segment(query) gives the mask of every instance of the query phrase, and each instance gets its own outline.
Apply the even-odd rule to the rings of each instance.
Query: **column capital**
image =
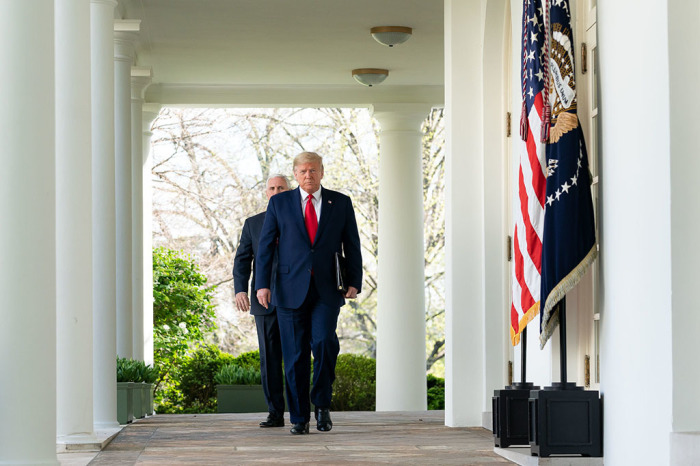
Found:
[[[152,82],[152,67],[136,67],[132,66],[131,71],[131,97],[132,101],[138,100],[143,102],[145,90]]]
[[[140,32],[140,27],[141,19],[114,19],[114,33],[121,32]]]
[[[126,62],[130,64],[134,62],[135,58],[135,42],[137,38],[136,34],[131,32],[114,32],[114,60],[117,61]]]
[[[135,59],[135,43],[138,38],[138,33],[140,29],[140,24],[141,20],[118,20],[114,20],[114,59],[117,61],[122,61],[130,63],[133,63]]]
[[[376,104],[371,107],[373,116],[381,123],[382,131],[420,131],[420,127],[422,123],[427,117],[432,107],[430,104],[422,103],[388,103],[384,104]]]

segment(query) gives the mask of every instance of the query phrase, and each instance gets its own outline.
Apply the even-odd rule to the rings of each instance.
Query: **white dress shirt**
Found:
[[[312,194],[312,199],[313,205],[315,209],[317,220],[320,224],[320,218],[322,205],[321,192],[321,187],[316,192]],[[309,193],[305,192],[302,188],[299,188],[301,196],[301,202],[302,216],[304,216]]]

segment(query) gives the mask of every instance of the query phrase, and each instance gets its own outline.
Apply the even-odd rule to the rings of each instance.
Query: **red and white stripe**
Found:
[[[520,333],[539,311],[541,268],[541,256],[546,192],[545,159],[545,143],[541,142],[540,131],[544,111],[542,92],[535,96],[535,102],[528,115],[527,136],[525,140],[520,139],[518,183],[518,194],[513,211],[515,222],[513,247],[514,251],[513,286],[511,313],[511,340],[513,345],[518,345],[520,338]],[[532,131],[533,127],[537,132],[536,137]]]

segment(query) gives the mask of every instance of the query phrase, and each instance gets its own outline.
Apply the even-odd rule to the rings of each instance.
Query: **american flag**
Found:
[[[548,93],[548,68],[546,59],[549,39],[542,7],[538,0],[523,0],[522,74],[522,92],[521,139],[519,153],[518,194],[514,204],[515,225],[513,238],[514,260],[510,335],[513,346],[519,344],[521,331],[538,314],[540,297],[541,261],[546,186],[545,167],[545,143],[549,124]]]
[[[544,346],[558,324],[558,312],[556,306],[565,295],[578,283],[597,256],[595,228],[587,154],[583,134],[577,115],[576,87],[574,68],[574,51],[568,0],[553,0],[551,6],[551,70],[553,94],[551,127],[547,149],[547,182],[542,249],[540,347]]]

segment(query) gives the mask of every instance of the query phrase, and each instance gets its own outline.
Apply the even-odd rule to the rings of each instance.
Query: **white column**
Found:
[[[675,372],[674,354],[676,316],[674,304],[681,304],[687,295],[682,285],[678,289],[672,275],[684,267],[673,262],[682,254],[697,259],[695,235],[685,237],[673,227],[683,226],[678,217],[684,208],[697,209],[697,199],[675,198],[684,191],[676,182],[697,182],[691,175],[697,164],[697,115],[690,109],[697,100],[694,80],[677,76],[670,82],[669,63],[677,72],[678,46],[686,49],[689,61],[698,60],[692,42],[669,42],[669,28],[683,25],[669,21],[668,1],[640,0],[631,9],[618,2],[598,2],[598,26],[601,133],[600,159],[601,187],[599,224],[601,293],[601,391],[605,401],[604,426],[605,464],[659,465],[678,464],[670,462],[670,439],[676,419],[673,412]],[[687,116],[696,120],[688,126],[675,119],[681,114],[670,115],[668,111],[680,102],[689,106]],[[653,439],[653,448],[636,449],[627,447],[637,440],[641,425],[646,438]],[[694,135],[685,140],[693,146],[675,153],[683,130],[691,130]],[[697,281],[689,278],[694,289],[690,305],[697,311]],[[685,351],[697,353],[697,334],[693,334]],[[698,8],[684,4],[681,15],[697,15]],[[693,238],[689,251],[673,250],[688,238]],[[652,385],[654,402],[649,402],[649,390],[629,388],[639,385]],[[689,371],[697,374],[697,358],[691,358]],[[621,42],[620,37],[635,37],[635,46]],[[685,81],[694,87],[687,90],[673,88]],[[684,271],[697,278],[696,263]],[[648,57],[653,57],[660,66],[647,66]],[[681,153],[686,150],[692,161],[684,161]],[[693,390],[692,403],[697,403],[697,390]],[[643,81],[629,78],[644,75]],[[692,385],[693,378],[681,381]],[[689,176],[678,175],[681,169]]]
[[[54,351],[56,342],[56,251],[54,69],[54,0],[10,0],[0,2],[0,61],[4,68],[0,76],[0,220],[0,353],[0,372],[3,381],[0,390],[0,464],[57,464],[56,448],[56,360]]]
[[[700,56],[696,53],[688,55],[687,50],[700,50],[700,9],[695,7],[694,14],[689,14],[687,4],[681,0],[669,0],[669,50],[671,171],[671,202],[673,305],[673,432],[694,432],[695,450],[700,457],[700,405],[696,402],[697,388],[700,383],[700,371],[696,370],[697,351],[688,350],[695,347],[700,330],[700,315],[697,311],[697,265],[700,261],[700,251],[696,246],[696,233],[700,227],[700,184],[694,181],[694,176],[700,169],[700,160],[696,152],[697,130],[700,125],[700,118],[696,110],[700,104],[700,91],[692,78],[700,73]]]
[[[377,411],[414,411],[427,409],[426,390],[425,293],[423,226],[422,139],[421,124],[428,115],[431,106],[423,104],[385,104],[374,106],[374,115],[381,125],[379,177],[379,237],[377,329]]]
[[[144,213],[143,158],[143,131],[142,127],[143,97],[144,90],[151,83],[151,68],[132,68],[131,73],[131,167],[132,189],[131,199],[132,217],[132,312],[133,319],[132,334],[133,349],[132,353],[134,359],[145,360],[145,350],[144,289],[144,279],[151,278],[144,275],[144,229],[143,217]]]
[[[512,233],[507,222],[508,192],[508,139],[506,135],[505,116],[508,109],[508,90],[506,59],[510,22],[507,13],[507,3],[503,0],[490,0],[486,4],[484,35],[483,70],[483,136],[484,146],[482,152],[483,167],[484,211],[483,260],[484,272],[484,370],[482,408],[482,426],[492,427],[492,398],[494,390],[503,388],[507,382],[507,364],[509,353],[508,325],[509,307],[509,264],[507,257],[506,237]]]
[[[477,426],[482,424],[482,401],[484,397],[484,250],[484,186],[482,110],[483,74],[482,50],[483,40],[481,2],[458,0],[445,0],[445,117],[447,155],[446,160],[446,324],[446,352],[445,423],[450,426]]]
[[[700,373],[697,369],[697,337],[700,333],[700,315],[697,311],[697,265],[700,261],[700,251],[696,246],[696,233],[700,227],[700,184],[696,182],[694,175],[700,170],[700,160],[697,156],[697,129],[700,125],[700,119],[696,110],[700,104],[700,91],[692,78],[700,73],[700,57],[697,53],[687,54],[688,50],[700,50],[700,8],[694,8],[695,14],[688,14],[687,4],[680,0],[669,0],[669,70],[670,92],[671,206],[672,321],[673,393],[673,433],[671,437],[671,465],[689,465],[700,460],[700,406],[697,402],[697,388],[700,383]]]
[[[59,440],[70,442],[84,436],[93,437],[93,351],[92,260],[92,174],[90,60],[90,0],[56,0],[56,204],[57,210],[56,235],[57,253],[57,435]]]
[[[142,224],[143,232],[142,236],[143,240],[143,275],[144,279],[143,286],[143,317],[144,361],[148,364],[153,364],[154,358],[153,335],[153,287],[152,240],[152,174],[151,125],[158,115],[160,110],[160,104],[144,104],[142,117],[143,141],[143,157],[141,166],[143,185],[143,220]]]
[[[118,427],[116,406],[116,254],[114,135],[114,69],[113,46],[113,22],[114,8],[118,3],[114,0],[91,0],[91,46],[92,138],[93,223],[93,328],[94,348],[93,371],[94,423],[96,430]]]
[[[116,226],[116,304],[117,326],[117,353],[118,357],[133,358],[133,325],[132,306],[133,302],[132,283],[132,211],[131,200],[132,194],[131,145],[131,68],[135,54],[133,42],[135,38],[134,33],[117,31],[114,38],[114,101],[115,123],[115,200]]]

